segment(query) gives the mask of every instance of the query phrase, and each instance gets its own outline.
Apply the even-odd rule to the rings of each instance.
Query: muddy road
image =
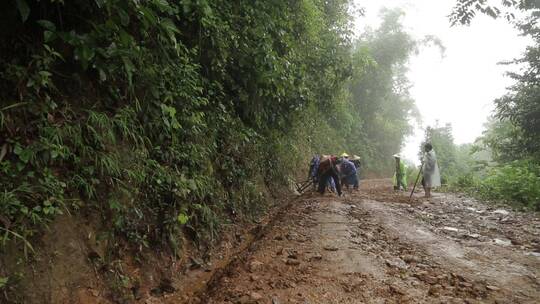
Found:
[[[192,303],[432,303],[540,303],[540,221],[537,214],[517,213],[456,195],[438,194],[428,202],[416,196],[412,203],[408,203],[407,194],[392,192],[389,180],[365,180],[360,191],[341,198],[331,195],[305,194],[257,241],[216,278],[205,293],[185,301]]]

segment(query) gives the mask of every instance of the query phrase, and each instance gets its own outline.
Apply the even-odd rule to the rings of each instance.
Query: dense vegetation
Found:
[[[32,252],[46,226],[61,216],[84,217],[97,214],[110,251],[119,252],[121,247],[137,252],[159,248],[174,254],[180,253],[185,238],[201,247],[213,245],[220,237],[223,223],[248,221],[263,213],[291,179],[304,178],[308,160],[313,153],[355,153],[362,157],[365,170],[389,176],[393,166],[391,155],[399,151],[405,138],[411,131],[410,120],[418,116],[408,89],[410,85],[406,77],[408,59],[425,43],[441,44],[431,36],[417,41],[400,26],[401,10],[384,10],[381,27],[364,31],[358,39],[352,39],[349,0],[298,0],[276,1],[238,0],[58,1],[9,0],[0,2],[0,187],[0,257],[8,247],[22,248],[24,253]],[[538,10],[527,1],[504,1],[531,14],[516,25],[536,42],[519,61],[529,67],[523,74],[512,74],[517,81],[510,93],[497,101],[498,112],[487,132],[476,146],[454,147],[449,126],[431,128],[428,134],[439,152],[447,184],[468,186],[494,198],[515,200],[538,208],[540,118],[538,73],[540,32],[537,24]],[[456,22],[469,23],[475,11],[474,1],[459,1],[452,19]],[[0,258],[0,289],[13,283],[13,275]],[[501,14],[477,0],[481,12]],[[470,158],[471,152],[491,153],[492,158]]]
[[[361,151],[360,155],[368,160],[367,165],[388,177],[393,173],[394,165],[391,156],[400,151],[404,138],[412,132],[409,120],[413,118],[419,119],[419,115],[413,100],[409,93],[410,83],[406,76],[408,59],[417,52],[419,48],[427,43],[441,46],[439,41],[431,37],[417,40],[407,33],[399,21],[403,14],[400,10],[382,11],[382,22],[379,28],[366,31],[354,46],[353,61],[357,63],[369,56],[370,62],[363,73],[354,74],[349,85],[351,97],[351,104],[349,112],[353,119],[352,132],[343,134],[349,145],[351,151]]]
[[[1,250],[7,246],[19,246],[29,252],[43,229],[60,215],[81,216],[98,213],[111,251],[125,246],[137,251],[158,247],[179,253],[183,234],[200,246],[210,245],[220,238],[220,225],[227,222],[249,220],[265,210],[290,178],[304,178],[311,153],[339,153],[344,150],[361,155],[368,170],[388,173],[392,170],[391,155],[399,150],[404,138],[410,131],[408,120],[414,113],[414,104],[408,93],[405,64],[419,44],[404,31],[399,22],[401,11],[386,11],[382,27],[365,33],[357,42],[351,39],[348,0],[256,1],[173,1],[161,0],[139,1],[100,0],[84,1],[45,1],[11,0],[1,2],[0,115],[0,229],[2,233]],[[11,275],[2,265],[0,272],[0,289]]]
[[[509,73],[509,76],[516,81],[507,94],[495,100],[496,108],[494,115],[486,125],[486,129],[473,145],[455,146],[451,135],[451,126],[430,128],[426,133],[426,140],[432,140],[439,154],[444,179],[451,189],[466,190],[486,198],[514,203],[519,206],[540,210],[540,23],[540,3],[536,1],[502,1],[501,7],[491,6],[484,1],[463,1],[459,0],[451,18],[456,23],[469,24],[477,12],[484,13],[496,18],[503,16],[515,25],[523,35],[530,37],[534,43],[526,49],[523,57],[509,62],[506,64],[521,64],[523,68],[521,73]],[[514,14],[517,9],[523,17],[517,18]]]
[[[2,107],[1,126],[3,142],[1,214],[10,233],[26,237],[32,234],[34,225],[50,220],[56,214],[86,206],[101,210],[117,232],[131,240],[146,245],[151,241],[172,241],[179,225],[187,224],[198,237],[215,237],[218,214],[257,210],[262,194],[259,186],[279,181],[287,167],[281,165],[295,139],[294,130],[289,128],[305,108],[333,107],[337,89],[348,74],[345,2],[336,2],[321,10],[308,1],[293,5],[247,1],[239,5],[224,1],[173,3],[165,1],[83,1],[64,3],[42,1],[35,3],[20,1],[3,3],[4,28],[3,38],[2,77]]]

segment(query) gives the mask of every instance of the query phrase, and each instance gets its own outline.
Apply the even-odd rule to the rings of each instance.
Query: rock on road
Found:
[[[389,180],[369,180],[364,182],[359,192],[349,193],[344,199],[331,195],[304,194],[264,236],[234,262],[197,302],[204,303],[467,303],[540,303],[540,222],[537,214],[515,213],[509,209],[499,208],[469,198],[446,194],[438,194],[428,203],[416,198],[410,205],[405,193],[393,193]]]

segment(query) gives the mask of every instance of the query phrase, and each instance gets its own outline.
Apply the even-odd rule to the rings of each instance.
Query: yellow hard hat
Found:
[[[346,158],[350,157],[349,156],[347,153],[343,152],[341,155],[341,157]]]

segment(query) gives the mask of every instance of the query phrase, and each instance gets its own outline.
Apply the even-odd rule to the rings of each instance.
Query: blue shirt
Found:
[[[355,174],[357,170],[355,165],[350,161],[344,158],[341,164],[341,172],[343,176],[347,176]]]
[[[316,177],[318,171],[320,160],[319,155],[318,157],[317,155],[313,157],[310,163],[310,165],[308,177],[314,178],[315,177]]]

